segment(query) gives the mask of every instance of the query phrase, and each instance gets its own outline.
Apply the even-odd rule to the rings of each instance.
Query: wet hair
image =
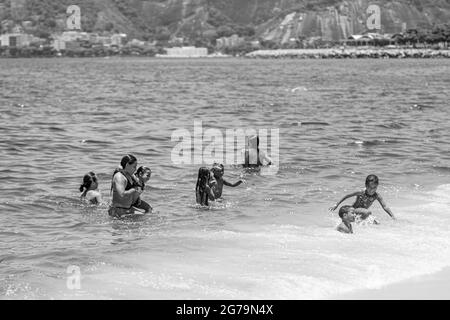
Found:
[[[379,180],[377,176],[375,175],[371,175],[367,176],[365,183],[366,187],[368,187],[371,182],[373,182],[377,185],[379,184]]]
[[[205,187],[208,183],[210,176],[210,171],[209,169],[205,167],[201,167],[198,172],[198,177],[196,187],[196,193],[198,192],[200,196],[200,199],[203,199],[205,197],[206,189]],[[203,205],[208,205],[208,195],[206,195],[206,199],[205,203],[200,203]]]
[[[88,172],[83,178],[83,182],[80,186],[79,190],[81,191],[79,192],[86,192],[91,186],[93,182],[97,182],[97,177],[95,173],[93,172]]]
[[[152,170],[148,167],[144,166],[140,166],[137,170],[136,172],[136,176],[139,176],[145,173],[145,172],[149,172],[152,173]]]
[[[133,155],[129,154],[125,156],[124,156],[121,161],[120,164],[123,170],[126,166],[128,164],[132,164],[136,162],[138,160]]]
[[[352,207],[353,206],[346,205],[344,206],[342,206],[339,211],[339,216],[342,220],[344,214],[347,214],[350,210]]]
[[[214,172],[215,171],[218,169],[220,169],[223,173],[224,171],[224,165],[219,163],[214,163],[211,170]]]

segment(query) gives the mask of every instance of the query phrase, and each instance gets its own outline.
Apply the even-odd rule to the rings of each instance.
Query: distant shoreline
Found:
[[[352,59],[365,58],[383,59],[396,58],[450,58],[450,49],[444,49],[441,50],[431,49],[393,48],[392,49],[382,48],[356,48],[334,49],[327,49],[288,49],[266,50],[260,50],[249,53],[244,57],[249,58],[286,58],[315,59],[339,59],[348,58]]]
[[[408,58],[423,59],[450,58],[450,49],[424,49],[402,48],[348,48],[342,49],[330,48],[323,48],[321,49],[287,49],[259,50],[244,54],[237,55],[213,54],[206,56],[192,56],[146,55],[125,54],[103,55],[63,55],[59,56],[51,54],[49,55],[28,55],[0,56],[0,59],[29,58],[104,58],[143,58],[166,59],[201,59],[234,58],[257,59],[403,59]]]

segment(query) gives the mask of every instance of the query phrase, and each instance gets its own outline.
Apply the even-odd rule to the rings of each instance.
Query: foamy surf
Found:
[[[63,288],[55,291],[45,292],[44,297],[61,299],[95,298],[130,299],[326,299],[365,289],[377,289],[414,277],[436,272],[450,265],[449,228],[450,218],[449,185],[441,185],[436,190],[423,193],[430,201],[417,206],[394,207],[399,221],[392,221],[380,214],[381,225],[354,225],[354,235],[342,235],[333,229],[337,217],[325,217],[329,226],[303,226],[292,217],[292,224],[262,223],[256,225],[254,219],[226,228],[179,229],[172,232],[157,232],[146,237],[145,241],[150,248],[134,252],[122,252],[111,257],[107,263],[97,263],[83,267],[82,289],[72,294]],[[9,284],[5,298],[33,298],[43,291],[28,284],[20,289]]]

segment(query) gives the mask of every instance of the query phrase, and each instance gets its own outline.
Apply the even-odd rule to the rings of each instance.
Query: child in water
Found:
[[[236,187],[243,183],[243,180],[240,180],[234,184],[230,183],[223,178],[224,172],[224,168],[223,164],[214,163],[212,168],[211,171],[212,172],[217,183],[216,186],[213,191],[214,192],[214,196],[216,199],[221,198],[223,189],[223,186]]]
[[[97,204],[101,203],[101,195],[99,191],[98,190],[98,180],[96,174],[93,172],[89,172],[84,176],[83,181],[79,189],[82,193],[80,197],[81,199],[85,199],[87,201],[91,204]]]
[[[344,201],[349,198],[356,196],[356,200],[352,207],[355,209],[355,214],[359,216],[363,220],[367,219],[371,215],[371,211],[368,210],[375,200],[378,200],[385,212],[386,212],[394,219],[395,219],[394,215],[391,210],[387,206],[382,197],[376,192],[379,182],[379,178],[375,175],[368,175],[365,182],[366,189],[364,190],[355,192],[347,195],[338,202],[335,206],[330,208],[331,211],[333,211]],[[375,220],[373,220],[375,224],[379,223]]]
[[[151,174],[152,172],[150,168],[144,166],[140,166],[137,170],[135,174],[135,181],[134,186],[140,188],[142,192],[143,192],[145,188],[145,184],[150,180]],[[144,210],[144,214],[149,212],[153,209],[150,204],[143,200],[139,196],[135,203],[132,206],[138,209],[140,209]]]
[[[196,187],[196,202],[203,206],[208,206],[209,204],[208,200],[215,200],[214,190],[217,184],[210,170],[205,167],[201,167],[198,173],[198,177]]]
[[[353,229],[351,223],[355,221],[355,217],[354,213],[355,209],[351,206],[346,205],[348,206],[342,206],[339,211],[339,216],[342,220],[341,224],[337,227],[337,231],[344,233],[353,233]]]

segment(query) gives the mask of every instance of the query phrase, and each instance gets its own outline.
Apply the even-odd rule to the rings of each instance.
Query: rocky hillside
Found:
[[[134,37],[145,39],[167,40],[173,37],[181,37],[189,39],[205,39],[212,40],[221,36],[228,36],[235,33],[245,36],[259,37],[281,43],[285,42],[292,38],[300,38],[321,37],[326,40],[336,40],[367,31],[366,22],[368,18],[367,9],[372,3],[381,7],[381,32],[390,33],[399,32],[406,28],[429,28],[434,24],[442,24],[450,21],[450,0],[310,0],[0,0],[0,11],[1,31],[6,32],[17,22],[27,21],[25,25],[27,29],[43,32],[63,31],[67,17],[66,9],[69,5],[76,4],[81,8],[82,20],[82,30],[87,31],[114,31],[127,33]]]

